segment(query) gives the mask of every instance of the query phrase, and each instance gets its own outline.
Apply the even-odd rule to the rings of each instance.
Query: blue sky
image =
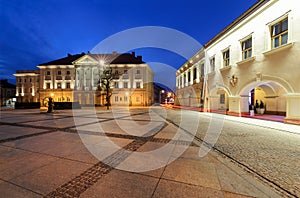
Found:
[[[0,79],[7,78],[13,83],[15,78],[11,75],[18,69],[35,69],[38,64],[60,58],[65,56],[69,53],[73,54],[90,51],[100,42],[106,38],[121,31],[131,28],[142,26],[161,26],[175,29],[184,33],[196,39],[199,43],[204,44],[256,2],[258,0],[251,0],[243,1],[239,0],[215,1],[188,0],[184,1],[158,0],[147,1],[129,0],[125,1],[109,0],[105,1],[99,0],[87,0],[83,1],[75,0],[32,0],[28,1],[20,0],[0,0]],[[177,69],[185,62],[184,58],[166,50],[152,49],[137,50],[137,55],[142,55],[145,61],[150,62],[160,62],[171,66]]]

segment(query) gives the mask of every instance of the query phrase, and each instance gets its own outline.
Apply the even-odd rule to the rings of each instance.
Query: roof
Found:
[[[241,15],[239,17],[226,27],[219,33],[204,45],[205,49],[206,48],[209,46],[225,34],[237,25],[248,17],[264,5],[270,1],[271,0],[260,0],[252,6]]]
[[[131,53],[127,53],[119,54],[115,53],[109,54],[89,54],[89,55],[97,60],[100,57],[105,57],[106,61],[106,63],[113,64],[141,64],[146,63],[142,60],[142,56],[135,56],[135,53],[133,52]]]
[[[99,57],[105,57],[105,62],[111,64],[139,64],[146,63],[142,61],[142,56],[135,56],[135,54],[133,51],[132,53],[116,54],[118,53],[106,54],[94,54],[88,53],[87,55],[88,55],[92,57],[97,60],[101,58]],[[39,64],[39,66],[56,65],[73,65],[73,62],[85,55],[86,55],[85,53],[81,53],[83,54],[76,54],[74,55],[68,54],[68,56],[60,59],[55,60],[45,63]]]
[[[16,70],[16,73],[19,74],[26,74],[31,73],[38,74],[41,72],[38,70]]]
[[[56,65],[72,65],[72,62],[76,60],[85,55],[84,53],[80,54],[76,54],[74,55],[68,54],[67,57],[66,57],[59,59],[44,63],[40,64],[39,65],[39,66]]]

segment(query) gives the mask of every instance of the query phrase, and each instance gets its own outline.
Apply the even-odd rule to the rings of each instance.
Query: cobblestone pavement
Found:
[[[188,119],[188,125],[192,125],[199,113],[187,111],[162,110],[158,107],[151,109],[162,116],[150,116],[148,108],[131,108],[128,115],[124,108],[117,109],[115,113],[99,108],[94,112],[89,108],[83,108],[78,115],[69,110],[56,111],[52,114],[48,114],[39,110],[17,110],[1,112],[0,126],[0,185],[1,197],[169,197],[283,197],[291,197],[299,195],[299,189],[295,188],[299,173],[299,158],[296,154],[299,149],[297,135],[233,121],[225,121],[222,133],[215,147],[216,151],[212,150],[205,157],[199,158],[199,145],[204,136],[210,121],[209,116],[201,114],[197,137],[192,144],[185,138],[179,140],[175,138],[183,113]],[[144,172],[130,172],[119,169],[125,161],[138,166],[146,166],[140,161],[133,161],[132,152],[146,153],[164,147],[169,144],[175,145],[167,160],[168,164],[157,169]],[[129,127],[147,126],[150,118],[156,127],[142,131],[138,135],[122,129],[126,128],[135,131]],[[87,148],[96,148],[96,151],[105,156],[101,161],[94,157]],[[111,149],[110,153],[103,153],[108,145],[108,139],[116,145],[116,149]],[[179,158],[177,154],[182,148],[187,149]],[[99,123],[103,129],[99,131]],[[159,160],[153,158],[153,163]],[[167,120],[162,118],[167,115]]]
[[[224,124],[219,138],[214,147],[214,148],[255,174],[266,181],[275,185],[285,191],[292,196],[300,197],[300,126],[283,124],[284,123],[276,123],[268,121],[258,121],[254,119],[244,118],[238,118],[220,115],[216,118],[211,119],[211,114],[202,113],[198,130],[197,136],[199,139],[204,140],[209,124],[221,123],[215,119],[224,119]],[[178,119],[174,110],[169,110],[169,113],[173,115],[173,119],[176,123]]]

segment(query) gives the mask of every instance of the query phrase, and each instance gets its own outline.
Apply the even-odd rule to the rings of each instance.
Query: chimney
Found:
[[[73,56],[69,53],[66,55],[69,57]]]
[[[137,60],[141,62],[142,62],[142,56],[137,56]]]
[[[135,56],[135,52],[133,52],[131,53],[134,58]]]

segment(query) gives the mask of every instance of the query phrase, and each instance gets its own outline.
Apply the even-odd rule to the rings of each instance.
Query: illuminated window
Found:
[[[271,32],[272,48],[276,48],[283,45],[288,43],[288,19],[286,18],[272,26],[271,27]]]
[[[61,83],[59,83],[61,82],[57,83],[57,89],[61,89]]]

